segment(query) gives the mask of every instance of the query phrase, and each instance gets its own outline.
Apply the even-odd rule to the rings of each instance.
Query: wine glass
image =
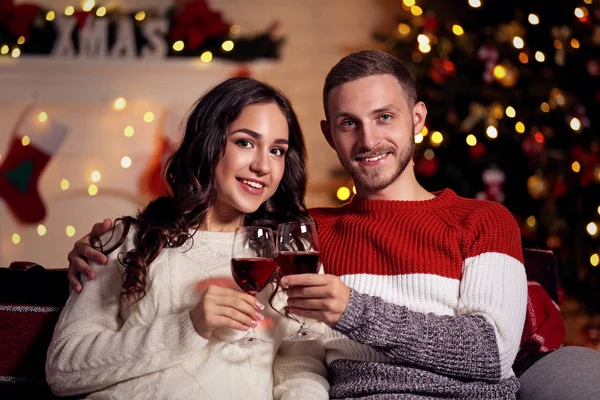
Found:
[[[275,244],[272,229],[263,227],[238,227],[234,235],[231,264],[232,275],[235,281],[241,289],[252,296],[256,296],[268,283],[272,275],[276,268],[274,257],[275,253]],[[245,336],[232,342],[239,345],[246,345],[267,344],[271,342],[259,338],[254,334],[254,330],[251,326]]]
[[[316,227],[314,222],[301,222],[297,221],[293,222],[280,223],[278,226],[277,241],[277,251],[276,260],[279,273],[283,276],[294,274],[317,273],[319,266],[320,249],[319,240]],[[300,327],[295,333],[283,338],[287,341],[314,340],[323,336],[308,329],[305,322],[304,318],[300,318]]]

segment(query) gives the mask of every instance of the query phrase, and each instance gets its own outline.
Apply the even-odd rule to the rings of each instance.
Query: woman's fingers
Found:
[[[257,327],[264,318],[258,310],[265,308],[254,297],[233,289],[216,286],[209,286],[205,292],[202,298],[190,314],[194,326],[197,332],[203,337],[208,338],[212,335],[213,330],[219,328],[230,328],[240,330],[246,330],[251,327]]]
[[[247,324],[248,321],[259,321],[263,319],[263,316],[257,310],[258,308],[254,297],[237,291],[232,289],[224,288],[219,288],[223,290],[208,291],[205,295],[205,303],[207,308],[212,306],[217,307],[219,311],[216,311],[215,314],[225,316],[236,319]],[[244,321],[241,321],[239,315],[245,315]]]
[[[245,325],[245,324],[227,317],[219,316],[214,316],[214,324],[220,328],[227,328],[234,329],[242,331],[247,331],[253,325]]]
[[[257,327],[263,317],[261,315],[260,319],[255,315],[254,317],[248,316],[248,315],[233,308],[227,307],[219,306],[210,314],[214,320],[227,320],[231,321],[235,324],[240,324],[246,327]],[[226,327],[230,327],[230,325],[226,325]]]

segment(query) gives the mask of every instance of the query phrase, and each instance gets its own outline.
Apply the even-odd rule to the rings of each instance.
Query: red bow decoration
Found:
[[[223,21],[221,14],[210,9],[204,0],[195,0],[185,3],[181,9],[173,18],[172,23],[172,27],[169,33],[169,37],[172,41],[183,40],[187,48],[194,50],[200,46],[209,38],[223,35],[229,32],[230,26]]]
[[[6,26],[10,33],[17,37],[23,36],[27,40],[29,37],[29,30],[41,10],[41,7],[31,4],[23,4],[15,5],[13,0],[0,0],[0,24]]]

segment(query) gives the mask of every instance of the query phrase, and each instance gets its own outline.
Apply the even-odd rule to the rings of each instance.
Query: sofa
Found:
[[[60,312],[69,295],[69,286],[66,270],[46,269],[38,264],[27,262],[14,262],[7,268],[0,268],[0,399],[26,398],[45,399],[56,399],[46,384],[44,367],[47,349]],[[558,291],[556,266],[553,254],[549,251],[525,249],[524,255],[529,295],[526,321],[520,349],[513,367],[517,376],[521,375],[529,366],[542,357],[562,345],[565,330],[558,306]]]

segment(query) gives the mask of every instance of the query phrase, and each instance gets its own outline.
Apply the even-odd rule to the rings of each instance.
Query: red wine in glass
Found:
[[[235,281],[241,289],[252,296],[256,296],[261,290],[265,288],[276,268],[274,257],[275,253],[275,248],[274,235],[270,228],[262,227],[238,227],[235,232],[232,249],[231,268],[232,275]],[[248,345],[269,344],[269,341],[261,339],[255,335],[254,331],[251,327],[247,332],[245,336],[232,342],[239,345]]]
[[[319,261],[320,252],[304,252],[280,251],[278,254],[276,259],[277,265],[282,276],[295,274],[318,273]]]
[[[277,241],[277,253],[276,260],[279,271],[282,276],[296,274],[317,273],[319,266],[320,249],[319,240],[316,227],[314,222],[294,221],[278,224]],[[308,328],[303,318],[299,318],[300,326],[296,332],[283,338],[284,341],[297,341],[318,339],[322,335],[312,331]]]
[[[276,268],[275,260],[271,258],[233,258],[231,261],[233,278],[240,288],[249,294],[256,296],[256,294],[265,288]]]

